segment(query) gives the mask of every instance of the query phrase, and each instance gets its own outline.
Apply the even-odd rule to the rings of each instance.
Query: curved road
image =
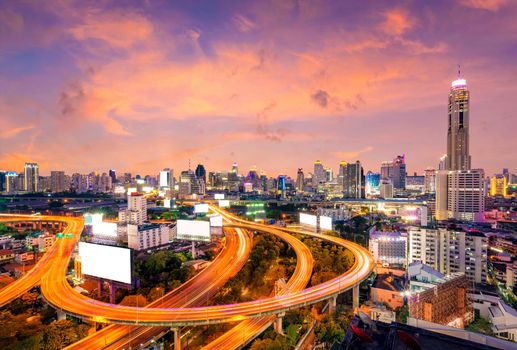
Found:
[[[65,279],[68,262],[75,243],[71,240],[63,240],[58,241],[59,258],[53,262],[48,272],[42,279],[42,292],[47,301],[56,307],[76,316],[99,322],[154,326],[174,326],[197,325],[239,321],[252,317],[273,315],[302,306],[309,305],[329,298],[351,288],[367,278],[373,268],[373,259],[367,250],[356,244],[336,237],[313,233],[312,235],[343,246],[354,254],[355,262],[351,269],[345,273],[325,283],[285,295],[237,304],[209,306],[190,308],[142,308],[114,305],[92,300],[74,291]],[[211,208],[229,220],[240,223],[239,226],[252,230],[259,230],[278,235],[285,232],[263,225],[242,220],[217,208]]]

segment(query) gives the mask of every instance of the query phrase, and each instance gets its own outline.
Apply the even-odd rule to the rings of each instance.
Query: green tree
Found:
[[[71,320],[63,320],[54,322],[44,329],[41,341],[42,349],[47,350],[56,350],[61,349],[70,344],[86,336],[88,331],[88,326],[82,325],[76,326]]]

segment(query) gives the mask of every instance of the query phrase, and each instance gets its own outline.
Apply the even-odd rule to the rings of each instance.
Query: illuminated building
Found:
[[[36,163],[25,163],[24,170],[24,191],[31,193],[36,192],[38,192],[39,168],[37,163]]]
[[[425,176],[419,176],[415,172],[413,176],[406,176],[406,189],[409,190],[417,192],[424,193],[425,191]]]
[[[156,224],[152,224],[134,225],[131,224],[127,226],[128,243],[128,247],[137,250],[141,250],[148,249],[160,246],[169,243],[169,235],[170,231],[168,226]]]
[[[490,180],[490,196],[494,197],[498,196],[503,197],[507,197],[507,177],[501,174],[502,175],[496,175],[491,177]]]
[[[424,189],[425,193],[430,194],[435,193],[436,191],[436,171],[435,169],[427,168],[424,173],[425,182]]]
[[[171,188],[173,186],[172,179],[173,175],[173,171],[169,168],[166,168],[161,171],[160,170],[159,181],[159,187],[163,189]]]
[[[477,283],[485,283],[487,274],[487,258],[488,240],[482,233],[476,232],[467,232],[462,229],[447,229],[443,228],[435,229],[431,229],[411,227],[408,233],[409,247],[408,263],[419,261],[447,275],[459,272],[463,273],[471,280]]]
[[[123,210],[119,212],[119,222],[122,223],[137,225],[142,225],[146,221],[147,217],[147,201],[143,194],[139,193],[133,193],[127,196],[128,206],[127,210]]]
[[[304,176],[303,169],[301,168],[299,168],[297,172],[296,186],[296,190],[300,192],[302,192],[304,188]]]
[[[116,172],[114,169],[110,169],[109,171],[109,175],[111,179],[112,183],[112,184],[116,184],[117,183],[117,179]]]
[[[325,182],[329,182],[333,181],[333,170],[330,168],[326,168],[325,170],[326,174],[325,178]]]
[[[448,100],[448,122],[447,145],[447,170],[469,170],[471,166],[471,158],[469,152],[469,93],[466,80],[462,79],[458,75],[458,79],[452,82]]]
[[[447,143],[447,155],[445,159],[445,169],[441,169],[442,163],[436,175],[436,208],[435,215],[437,220],[446,220],[451,218],[468,221],[484,221],[484,171],[480,169],[470,170],[471,158],[469,152],[469,93],[467,89],[466,80],[459,78],[452,83],[449,95]]]
[[[237,176],[238,172],[238,166],[236,162],[234,162],[232,166],[231,173],[236,174]]]
[[[314,164],[314,170],[312,180],[313,184],[313,188],[317,191],[318,187],[326,182],[326,171],[322,164],[318,159]]]
[[[375,195],[379,194],[380,188],[380,173],[376,173],[369,171],[368,172],[366,176],[365,187],[366,196],[367,195]]]
[[[5,186],[6,178],[6,171],[0,171],[0,192],[1,192],[5,191],[6,185]]]
[[[283,198],[285,198],[286,194],[286,177],[283,175],[279,175],[277,181],[277,194],[278,194]]]
[[[405,266],[407,261],[407,236],[399,232],[384,232],[374,231],[370,233],[369,240],[369,249],[376,263],[383,264],[401,266]]]
[[[344,198],[354,198],[359,199],[365,197],[364,172],[360,162],[356,161],[355,163],[340,162],[339,178],[341,182],[340,184],[342,188]]]
[[[195,171],[195,174],[198,180],[202,180],[206,185],[206,172],[205,168],[202,164],[198,164]]]
[[[17,184],[18,174],[15,172],[7,172],[5,176],[5,192],[8,193],[13,193],[17,191]]]
[[[50,179],[51,183],[50,186],[51,192],[56,193],[64,192],[65,190],[65,175],[64,171],[51,171]]]

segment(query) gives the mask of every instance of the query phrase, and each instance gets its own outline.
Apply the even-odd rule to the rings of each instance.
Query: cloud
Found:
[[[333,152],[334,157],[339,160],[349,160],[358,158],[362,154],[370,152],[374,150],[374,146],[368,146],[366,147],[358,150],[346,151],[341,151]]]
[[[69,29],[69,31],[76,39],[81,41],[88,40],[99,40],[115,48],[127,49],[139,42],[146,40],[153,32],[153,27],[150,21],[138,13],[117,11],[117,12],[96,11],[87,12],[83,23]]]
[[[462,0],[461,3],[465,6],[472,8],[492,11],[496,12],[497,11],[502,7],[508,3],[508,0]]]
[[[255,28],[255,24],[252,20],[245,16],[240,14],[237,14],[232,17],[232,20],[234,24],[239,31],[244,33],[252,30]]]
[[[383,29],[387,34],[397,36],[404,34],[408,30],[412,28],[414,24],[414,22],[411,18],[407,10],[398,8],[386,11],[383,13],[384,21],[381,25],[381,29]]]
[[[326,91],[319,89],[311,95],[311,99],[318,105],[323,108],[326,108],[329,102],[330,96]]]
[[[29,125],[27,126],[17,127],[5,130],[3,130],[0,134],[0,138],[4,139],[11,138],[12,138],[23,132],[33,129],[34,129],[34,125]]]

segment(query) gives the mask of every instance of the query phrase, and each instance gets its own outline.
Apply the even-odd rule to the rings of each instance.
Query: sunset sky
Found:
[[[337,170],[339,161],[362,160],[365,170],[379,171],[381,162],[405,153],[409,173],[435,166],[446,151],[446,108],[450,82],[456,78],[458,63],[471,91],[471,143],[472,165],[491,174],[507,167],[517,173],[517,1],[493,0],[378,1],[151,1],[93,1],[0,1],[0,169],[21,171],[25,161],[39,162],[42,175],[54,170],[73,172],[106,171],[110,168],[141,174],[156,174],[161,168],[172,167],[177,174],[191,164],[203,163],[208,170],[228,170],[235,160],[243,172],[255,165],[272,177],[284,172],[294,177],[299,166],[309,173],[316,158]]]

